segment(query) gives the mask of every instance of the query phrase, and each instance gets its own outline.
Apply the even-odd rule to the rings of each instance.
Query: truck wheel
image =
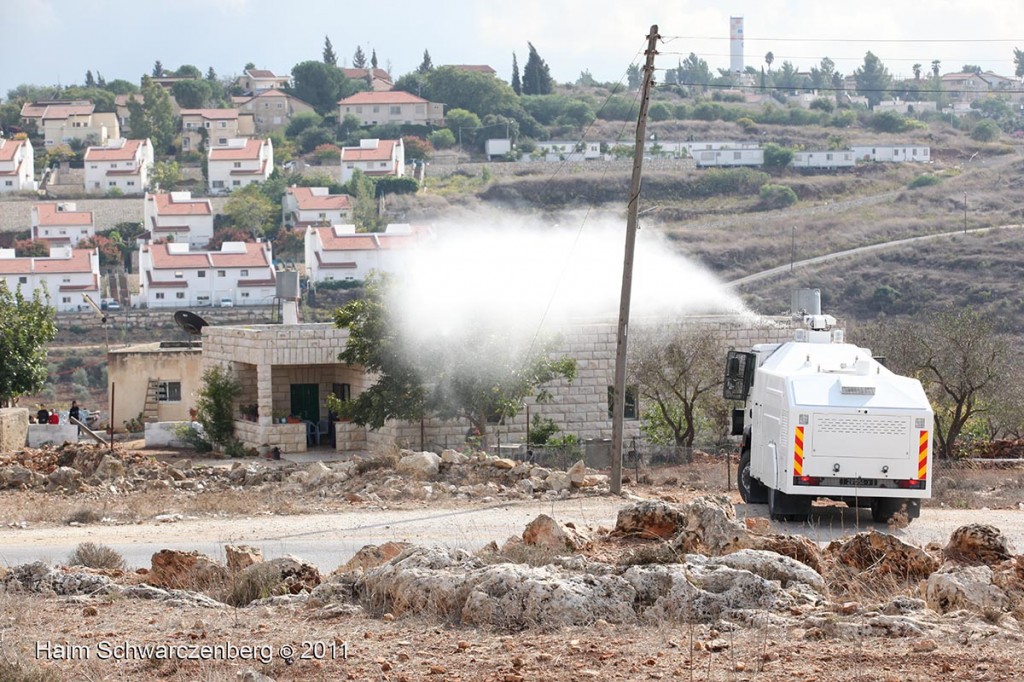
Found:
[[[772,488],[768,488],[768,495],[769,517],[773,520],[800,522],[806,521],[810,511],[811,497],[788,495]]]
[[[768,490],[766,486],[750,474],[750,453],[749,449],[744,449],[741,454],[737,472],[737,487],[744,502],[752,504],[763,504],[768,502]]]
[[[920,500],[916,499],[886,498],[874,498],[871,503],[872,520],[879,523],[888,523],[895,516],[901,513],[905,514],[907,523],[920,516]]]

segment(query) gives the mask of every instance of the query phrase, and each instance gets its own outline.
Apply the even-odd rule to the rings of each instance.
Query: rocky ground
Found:
[[[1024,663],[1024,556],[1014,554],[999,529],[978,523],[962,527],[942,542],[918,548],[882,531],[859,533],[822,547],[800,535],[776,534],[764,519],[737,520],[731,498],[699,490],[706,482],[680,472],[671,485],[633,484],[612,528],[585,528],[540,514],[518,535],[475,552],[395,543],[367,547],[329,575],[295,557],[264,560],[258,548],[226,547],[224,564],[196,552],[158,551],[148,567],[125,571],[104,547],[84,546],[62,566],[33,563],[0,569],[0,680],[268,680],[573,680],[582,679],[831,680],[1021,679]],[[287,498],[296,514],[324,505],[466,505],[488,500],[606,495],[607,480],[579,465],[562,472],[479,454],[403,452],[361,461],[328,465],[253,461],[197,466],[137,452],[77,446],[24,452],[0,461],[0,518],[33,517],[24,523],[124,523],[145,515],[147,498],[199,509],[205,496],[223,502],[248,497],[263,506]],[[68,514],[75,508],[106,510],[112,517]],[[28,515],[26,504],[60,508]]]

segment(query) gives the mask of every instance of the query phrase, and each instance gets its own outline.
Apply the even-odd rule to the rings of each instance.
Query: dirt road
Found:
[[[222,559],[224,544],[248,544],[262,548],[268,558],[292,553],[329,572],[349,559],[362,545],[396,541],[477,549],[492,540],[501,543],[510,536],[520,534],[528,522],[542,513],[583,526],[613,528],[618,510],[629,503],[619,498],[604,497],[548,502],[529,501],[485,506],[428,510],[370,510],[341,513],[240,518],[186,518],[170,523],[149,522],[116,526],[103,525],[34,527],[0,530],[0,563],[9,566],[36,560],[61,563],[79,543],[90,542],[111,546],[123,555],[130,567],[149,566],[151,554],[163,549],[197,550]],[[908,528],[894,531],[901,538],[921,546],[932,541],[944,544],[957,527],[970,523],[987,523],[1000,528],[1016,552],[1024,548],[1024,511],[927,509]],[[839,507],[817,507],[806,524],[773,523],[775,532],[805,535],[820,543],[868,529],[889,533],[887,526],[871,522],[868,510],[855,511]],[[765,505],[737,505],[737,516],[767,517]]]

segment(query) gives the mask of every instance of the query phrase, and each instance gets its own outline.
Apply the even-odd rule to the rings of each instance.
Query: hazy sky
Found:
[[[861,65],[866,50],[874,51],[893,75],[910,77],[915,61],[928,72],[932,59],[941,59],[943,72],[956,71],[966,63],[1013,77],[1013,47],[1024,48],[1024,3],[1020,0],[862,0],[843,2],[816,0],[734,0],[730,3],[689,0],[520,0],[501,2],[467,0],[356,2],[339,0],[0,0],[0,24],[7,42],[0,68],[0,94],[19,84],[81,83],[88,68],[108,79],[122,78],[136,82],[159,59],[168,70],[189,62],[204,71],[212,65],[219,75],[239,74],[247,61],[283,74],[301,60],[320,59],[325,34],[329,35],[341,62],[349,63],[357,44],[368,54],[375,48],[382,68],[389,65],[395,78],[416,68],[427,48],[435,65],[450,63],[489,64],[506,80],[510,77],[513,51],[525,63],[528,41],[533,43],[559,82],[574,81],[585,68],[599,81],[618,81],[632,62],[640,59],[649,27],[656,23],[665,39],[656,66],[668,69],[692,51],[708,61],[713,69],[729,65],[728,21],[731,15],[745,18],[745,63],[760,68],[767,51],[774,52],[776,69],[785,59],[806,70],[828,55],[844,75]]]

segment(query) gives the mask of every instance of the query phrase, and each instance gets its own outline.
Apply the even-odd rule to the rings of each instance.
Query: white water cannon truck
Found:
[[[842,329],[835,329],[835,318],[820,314],[820,302],[817,311],[803,315],[805,328],[797,329],[793,341],[755,345],[751,352],[729,351],[726,364],[724,397],[746,403],[742,409],[733,410],[732,435],[743,435],[738,473],[738,488],[745,503],[767,503],[771,519],[802,521],[809,515],[812,499],[825,498],[846,502],[849,507],[870,507],[873,520],[883,523],[902,513],[907,521],[920,516],[920,501],[930,497],[934,413],[919,381],[893,373],[867,349],[845,342]]]

